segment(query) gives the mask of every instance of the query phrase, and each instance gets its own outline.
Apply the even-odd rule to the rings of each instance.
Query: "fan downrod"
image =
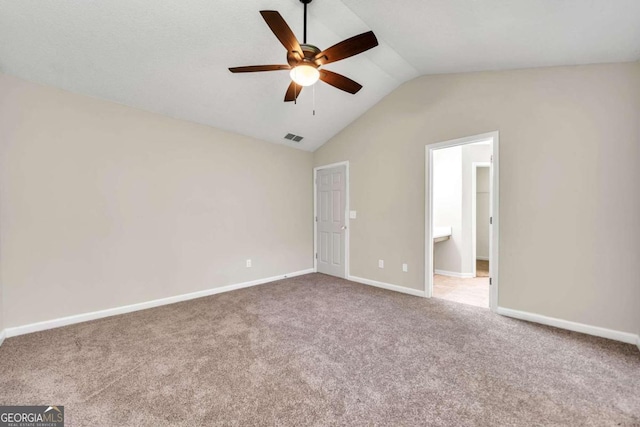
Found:
[[[307,40],[307,5],[313,0],[300,0],[301,4],[302,2],[304,6],[304,23],[303,28],[304,26],[303,35],[303,43],[307,43],[306,38]]]

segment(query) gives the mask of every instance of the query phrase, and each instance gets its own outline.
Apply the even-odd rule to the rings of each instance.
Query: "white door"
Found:
[[[317,239],[316,255],[317,259],[317,271],[326,274],[346,278],[346,257],[345,250],[346,222],[346,166],[338,166],[331,168],[318,170],[316,175],[317,197],[316,205]]]

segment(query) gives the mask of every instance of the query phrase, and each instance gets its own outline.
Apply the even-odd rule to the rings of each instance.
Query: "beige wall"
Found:
[[[187,293],[312,268],[312,154],[82,96],[0,75],[0,225],[1,281],[4,287],[4,327],[9,327]],[[247,258],[253,259],[253,268],[244,268]]]
[[[424,276],[424,243],[425,145],[496,130],[500,131],[500,306],[627,332],[637,332],[640,321],[638,278],[640,274],[640,189],[640,64],[634,63],[420,77],[400,87],[314,153],[315,166],[343,160],[350,160],[351,208],[358,211],[358,219],[351,221],[351,275],[423,290]],[[401,262],[409,262],[409,273],[401,272]],[[385,269],[377,269],[377,259],[385,259]]]
[[[3,299],[2,295],[3,291],[2,283],[0,281],[0,335],[1,335],[4,329],[4,325],[3,306]]]

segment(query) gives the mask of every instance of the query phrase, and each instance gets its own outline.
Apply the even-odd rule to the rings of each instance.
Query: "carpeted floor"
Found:
[[[374,288],[319,274],[312,274],[233,292],[9,339],[0,348],[0,404],[64,404],[69,426],[154,426],[271,425],[320,426],[334,425],[525,426],[635,426],[640,425],[640,352],[633,346],[498,316],[485,309],[434,299],[429,300]]]

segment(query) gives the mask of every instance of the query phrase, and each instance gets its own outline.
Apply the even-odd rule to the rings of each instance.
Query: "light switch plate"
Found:
[[[384,260],[379,260],[378,263],[378,267],[380,268],[384,268]]]
[[[355,210],[351,210],[349,213],[349,218],[352,219],[356,219],[357,217],[357,212]]]
[[[403,263],[402,266],[402,271],[404,272],[408,272],[408,265],[405,263]]]

